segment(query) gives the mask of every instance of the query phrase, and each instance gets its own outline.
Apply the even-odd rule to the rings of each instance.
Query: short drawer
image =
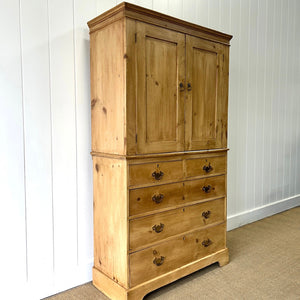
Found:
[[[146,185],[160,184],[162,183],[181,180],[183,177],[183,163],[181,159],[177,161],[165,162],[158,162],[133,165],[129,165],[129,186]]]
[[[185,197],[188,202],[208,199],[222,197],[226,195],[225,184],[225,177],[224,175],[222,176],[218,176],[205,178],[196,180],[186,181],[185,184]]]
[[[184,184],[183,182],[178,183],[159,185],[143,188],[133,189],[129,191],[129,212],[130,216],[153,211],[170,207],[177,205],[185,204],[185,199],[183,190]]]
[[[187,231],[203,227],[207,225],[225,221],[225,201],[223,197],[222,199],[213,200],[168,211],[136,219],[130,220],[130,251],[139,249],[148,244],[157,242],[169,237],[183,233]]]
[[[226,171],[226,156],[215,156],[217,157],[195,158],[185,159],[186,169],[186,176],[187,178],[191,177],[202,176],[206,176],[220,174],[224,174]]]
[[[141,283],[171,271],[216,252],[225,248],[225,240],[226,224],[224,223],[219,225],[180,236],[168,241],[140,251],[130,254],[130,281],[131,287],[135,286]]]

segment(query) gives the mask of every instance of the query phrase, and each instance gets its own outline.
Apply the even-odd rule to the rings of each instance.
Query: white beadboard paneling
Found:
[[[297,110],[297,116],[296,129],[297,127],[296,140],[297,145],[296,148],[296,156],[293,160],[296,166],[295,183],[296,189],[296,193],[294,194],[300,194],[300,116],[300,101],[299,97],[300,93],[300,59],[299,55],[300,51],[300,40],[298,32],[298,30],[300,27],[300,19],[299,15],[300,9],[300,2],[296,0],[296,11],[298,12],[296,18],[296,24],[295,26],[297,34],[296,33],[296,38],[295,55],[294,59],[295,63],[294,67],[295,69],[295,75],[294,77],[295,79],[293,87],[294,88],[296,104],[295,106]]]
[[[292,0],[290,7],[290,15],[289,19],[290,21],[289,28],[291,31],[289,36],[290,38],[288,42],[291,44],[291,50],[289,55],[288,70],[288,90],[291,90],[291,95],[292,101],[290,105],[289,110],[288,117],[290,121],[290,142],[291,144],[289,157],[290,161],[290,176],[289,174],[290,183],[289,196],[296,194],[296,188],[295,183],[297,183],[293,180],[297,171],[295,167],[295,158],[297,154],[296,143],[297,145],[297,135],[296,137],[297,129],[298,112],[297,109],[297,101],[298,103],[300,98],[296,97],[296,93],[294,87],[296,83],[294,80],[295,68],[296,53],[296,16],[297,12],[296,7],[296,0]]]
[[[5,288],[11,289],[11,280],[15,275],[16,269],[19,270],[18,277],[21,282],[26,282],[27,278],[27,262],[26,258],[27,254],[26,239],[26,203],[25,192],[23,130],[23,106],[22,83],[22,72],[20,38],[19,1],[13,1],[7,0],[0,2],[0,12],[5,11],[5,14],[1,14],[0,21],[0,35],[1,39],[0,48],[0,143],[0,160],[1,164],[0,171],[0,234],[1,238],[0,257],[1,272],[0,270],[1,290],[2,295],[6,295]]]
[[[197,24],[201,25],[202,26],[208,27],[208,14],[209,8],[208,6],[209,0],[204,0],[198,1],[196,0],[196,4],[197,6],[193,8],[196,10],[197,10]]]
[[[264,141],[263,139],[264,147],[263,146],[264,152],[262,153],[263,159],[263,163],[262,167],[263,173],[263,205],[269,204],[270,200],[270,195],[272,179],[273,175],[271,171],[272,164],[274,163],[271,159],[272,146],[271,146],[273,109],[273,91],[274,65],[273,59],[275,51],[275,43],[276,35],[274,26],[275,20],[275,15],[274,13],[275,5],[274,1],[267,1],[267,6],[266,13],[267,11],[266,34],[265,38],[266,42],[266,62],[264,67],[265,71],[265,91],[264,120]]]
[[[279,195],[282,194],[282,173],[283,169],[280,152],[281,136],[281,129],[282,123],[281,116],[282,112],[281,107],[282,102],[280,97],[283,86],[281,83],[282,63],[282,59],[281,55],[283,46],[282,42],[283,38],[283,30],[280,29],[283,27],[282,20],[282,1],[278,0],[275,3],[275,15],[276,21],[275,25],[277,36],[275,56],[274,65],[275,63],[274,89],[275,94],[273,100],[274,107],[273,116],[273,127],[272,134],[273,132],[272,149],[272,173],[274,174],[272,182],[271,201],[279,200]]]
[[[154,0],[153,1],[153,10],[166,14],[168,14],[168,1]]]
[[[220,14],[219,17],[220,22],[219,26],[219,30],[222,32],[233,34],[231,32],[231,23],[230,25],[231,19],[231,5],[230,0],[221,0],[219,3]]]
[[[95,17],[100,14],[101,14],[106,11],[112,8],[116,5],[124,1],[110,0],[95,0],[96,2],[96,12],[97,10]]]
[[[77,214],[78,208],[77,185],[77,148],[76,125],[76,110],[75,81],[73,29],[73,0],[62,1],[49,1],[49,32],[50,42],[49,47],[50,51],[51,89],[52,127],[53,176],[53,204],[54,256],[54,268],[55,272],[62,272],[71,266],[77,263]]]
[[[234,37],[231,41],[229,74],[229,91],[228,114],[228,145],[229,149],[228,156],[228,173],[231,176],[227,176],[227,199],[228,203],[227,207],[227,211],[229,215],[237,211],[236,203],[238,203],[237,192],[237,174],[239,167],[237,157],[238,159],[238,141],[235,137],[237,133],[237,121],[239,116],[238,109],[240,101],[239,100],[240,65],[239,63],[241,54],[240,53],[240,4],[240,0],[230,0],[230,14],[232,19],[230,23],[231,27],[229,31]]]
[[[247,125],[248,117],[247,112],[248,92],[249,70],[249,29],[250,25],[249,18],[249,0],[240,2],[240,11],[239,15],[240,21],[240,28],[239,35],[235,37],[235,38],[240,40],[239,57],[239,81],[238,86],[234,86],[238,91],[238,104],[237,109],[238,113],[236,127],[235,125],[236,131],[229,133],[234,137],[239,137],[237,140],[237,153],[236,162],[238,166],[236,176],[236,213],[247,209],[248,204],[245,200],[247,197],[248,187],[249,189],[247,174],[247,158],[248,150],[246,145],[247,143]],[[239,200],[244,198],[244,201]]]
[[[21,29],[23,72],[24,110],[25,155],[26,197],[27,219],[28,279],[29,283],[36,286],[35,292],[51,282],[53,268],[52,209],[52,169],[51,150],[52,146],[51,135],[51,111],[49,83],[49,66],[47,10],[47,1],[30,0],[25,3],[21,2]],[[15,256],[10,259],[14,260]]]
[[[256,111],[257,94],[256,67],[257,59],[258,55],[257,50],[257,34],[258,4],[258,0],[250,0],[249,3],[249,24],[247,38],[248,36],[248,56],[247,58],[248,62],[247,69],[248,75],[246,95],[247,103],[246,107],[247,113],[246,135],[247,137],[246,142],[247,160],[246,158],[247,178],[247,191],[246,198],[247,208],[249,209],[255,206],[255,188],[256,188],[254,180],[255,180],[255,165],[254,163],[256,158],[255,154],[256,140],[255,129],[257,118],[258,111]]]
[[[198,23],[198,15],[197,17],[198,11],[199,1],[195,0],[184,0],[182,6],[182,17],[183,19],[193,23]]]
[[[266,72],[265,68],[266,62],[266,43],[267,37],[266,37],[267,3],[266,1],[258,1],[257,6],[257,28],[256,32],[257,36],[256,41],[257,51],[256,67],[255,65],[256,71],[255,78],[256,76],[255,111],[255,123],[253,129],[255,132],[255,137],[256,137],[254,153],[255,160],[254,169],[254,184],[255,188],[254,193],[254,206],[259,207],[263,205],[263,192],[264,178],[263,174],[264,170],[263,168],[264,162],[263,163],[264,155],[264,138],[265,122],[264,118],[265,114],[266,98],[265,84],[266,76]]]
[[[163,1],[168,1],[168,10],[167,14],[177,18],[182,18],[183,16],[183,9],[184,1],[182,0],[165,0]]]
[[[222,0],[209,0],[208,5],[208,26],[213,29],[218,30],[219,30],[220,26],[220,1]]]
[[[76,0],[74,3],[74,20],[75,70],[76,103],[77,125],[77,150],[78,204],[78,260],[79,266],[93,260],[93,202],[91,201],[93,197],[92,174],[92,159],[90,154],[91,148],[91,133],[90,88],[90,82],[86,79],[90,77],[89,58],[89,51],[90,53],[88,28],[85,23],[94,17],[94,12],[95,6],[93,1],[84,1]]]

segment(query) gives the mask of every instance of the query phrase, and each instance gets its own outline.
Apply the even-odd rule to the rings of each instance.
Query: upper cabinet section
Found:
[[[91,93],[92,127],[93,131],[92,142],[92,151],[97,152],[122,155],[130,155],[227,148],[227,111],[229,44],[231,36],[177,19],[127,3],[123,3],[89,22],[91,50]]]

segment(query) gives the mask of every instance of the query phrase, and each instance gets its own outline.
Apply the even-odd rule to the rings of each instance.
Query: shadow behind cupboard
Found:
[[[122,3],[87,23],[90,29],[91,64],[91,91],[92,141],[94,199],[94,257],[93,284],[112,299],[140,299],[151,291],[215,262],[223,265],[228,262],[228,250],[226,246],[226,183],[227,161],[227,119],[229,44],[231,36],[127,3]]]

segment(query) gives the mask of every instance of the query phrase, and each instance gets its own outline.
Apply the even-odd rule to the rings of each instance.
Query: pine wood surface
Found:
[[[91,46],[91,76],[91,110],[92,144],[92,151],[99,152],[104,152],[121,154],[125,154],[125,141],[126,136],[124,124],[125,124],[125,117],[124,74],[124,36],[123,31],[124,23],[120,20],[92,34],[90,42]]]
[[[210,40],[229,45],[229,41],[231,40],[232,36],[215,30],[184,21],[180,19],[176,18],[151,10],[129,3],[123,2],[120,4],[88,22],[89,27],[91,32],[98,30],[104,26],[106,26],[115,21],[121,18],[127,17],[147,23],[169,28],[176,31],[185,33],[201,37],[204,39]]]
[[[136,64],[137,74],[137,103],[137,137],[137,153],[155,153],[181,151],[184,150],[184,92],[180,92],[179,81],[184,83],[185,77],[185,36],[177,32],[153,26],[137,22]]]
[[[129,165],[129,182],[130,186],[136,186],[148,184],[160,184],[170,182],[178,181],[183,179],[183,160],[177,160],[173,161],[156,162],[143,164]],[[159,179],[155,179],[152,174],[155,172],[159,175],[161,171],[162,173]]]
[[[129,225],[129,234],[130,238],[129,245],[129,251],[135,251],[139,249],[145,248],[152,244],[156,243],[173,236],[204,227],[208,225],[224,222],[224,204],[225,206],[224,198],[220,199],[187,206],[182,208],[173,209],[160,213],[154,214],[140,218],[130,220]]]
[[[213,157],[195,158],[196,157],[185,159],[185,163],[186,175],[187,178],[192,177],[206,176],[209,175],[209,176],[223,174],[225,173],[227,168],[226,169],[227,157],[225,156],[214,156],[216,157]]]
[[[127,261],[128,245],[127,202],[127,174],[126,161],[106,158],[93,157],[94,214],[94,266],[105,274],[124,287],[128,287],[128,268]]]
[[[141,283],[192,262],[193,261],[214,253],[225,248],[224,226],[227,224],[223,224],[198,231],[192,232],[168,241],[168,242],[159,244],[141,251],[136,252],[130,255],[130,281],[131,287]],[[156,265],[154,262],[155,259],[160,259],[164,256],[164,262],[160,265]],[[209,240],[211,244],[205,248],[202,243]]]
[[[140,299],[148,292],[216,261],[221,265],[228,263],[228,251],[226,247],[226,213],[227,105],[228,63],[228,44],[231,36],[223,34],[126,3],[120,5],[89,22],[91,41],[91,80],[92,152],[94,168],[94,256],[93,283],[112,299]]]

